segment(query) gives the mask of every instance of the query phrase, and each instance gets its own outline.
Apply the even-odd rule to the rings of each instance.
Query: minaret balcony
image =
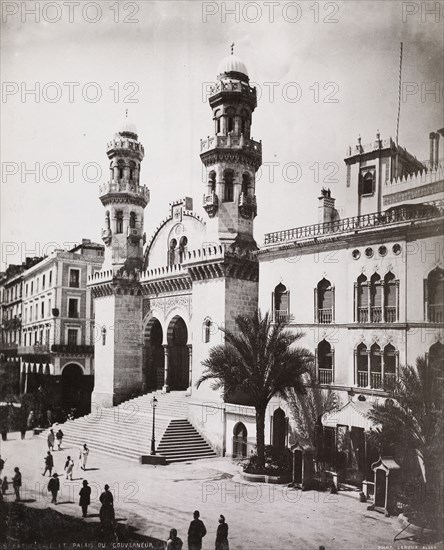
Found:
[[[134,152],[134,155],[138,157],[140,161],[144,159],[144,148],[142,144],[136,140],[124,137],[118,137],[107,143],[107,154],[110,159],[114,157],[117,153],[123,149]]]
[[[235,149],[241,149],[254,152],[262,157],[262,144],[252,139],[242,136],[235,136],[230,134],[227,136],[213,136],[206,138],[208,139],[201,140],[201,153],[215,149],[226,149],[230,148]]]
[[[217,211],[218,207],[219,200],[217,194],[213,191],[212,190],[211,194],[203,196],[203,206],[209,216],[210,217],[214,217]]]
[[[247,219],[251,219],[257,216],[257,203],[255,195],[249,195],[242,192],[239,197],[239,210],[243,218]]]
[[[248,84],[241,81],[232,79],[228,80],[224,79],[225,80],[219,80],[211,86],[210,91],[211,96],[221,92],[240,92],[251,96],[256,98],[256,88]]]
[[[140,199],[147,204],[148,204],[150,198],[150,194],[149,190],[146,186],[142,185],[138,185],[135,181],[127,179],[123,179],[119,180],[112,180],[99,186],[99,193],[101,197],[111,194],[119,193],[123,193],[132,195]]]

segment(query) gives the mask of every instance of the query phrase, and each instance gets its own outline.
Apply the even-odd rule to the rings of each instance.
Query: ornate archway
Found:
[[[66,410],[76,409],[77,414],[84,414],[89,411],[92,387],[88,382],[90,377],[84,376],[82,367],[74,363],[70,363],[63,368],[61,376],[61,387],[62,407]]]
[[[144,332],[144,350],[143,371],[144,389],[161,389],[164,383],[164,360],[163,337],[163,329],[158,319],[153,316],[148,323]]]
[[[233,432],[233,457],[238,458],[245,458],[247,455],[247,428],[242,422],[238,422],[234,427]]]
[[[188,332],[186,324],[182,317],[176,315],[169,323],[167,334],[168,350],[168,379],[167,384],[170,390],[187,390],[189,382],[189,350],[187,345],[188,339]]]

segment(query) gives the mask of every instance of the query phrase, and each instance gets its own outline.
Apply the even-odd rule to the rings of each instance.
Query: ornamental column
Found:
[[[187,391],[187,395],[191,395],[192,391],[192,346],[191,344],[186,347],[188,347],[189,361],[189,385]]]
[[[169,372],[169,349],[168,345],[163,345],[164,351],[164,384],[162,388],[162,393],[166,393],[170,392],[168,384]]]

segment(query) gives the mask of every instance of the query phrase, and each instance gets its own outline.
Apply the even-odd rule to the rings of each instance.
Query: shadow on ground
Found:
[[[88,522],[60,513],[52,508],[40,509],[26,507],[22,503],[8,502],[0,502],[0,542],[6,543],[35,544],[44,547],[52,543],[56,544],[65,543],[64,548],[69,548],[80,543],[88,543],[88,547],[93,547],[99,542],[109,542],[109,538],[104,537],[99,522]],[[164,549],[164,542],[154,538],[139,534],[135,528],[124,524],[117,524],[116,530],[118,542],[142,542],[146,543],[145,547],[156,550]]]

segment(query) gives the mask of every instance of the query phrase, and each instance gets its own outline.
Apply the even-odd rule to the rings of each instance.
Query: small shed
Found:
[[[314,470],[314,449],[312,446],[303,444],[298,442],[291,446],[291,450],[293,454],[292,480],[294,485],[301,488],[303,491],[311,488],[313,484]]]
[[[375,489],[374,504],[374,509],[387,515],[395,514],[396,510],[396,495],[399,484],[400,476],[400,467],[396,461],[391,457],[380,457],[376,462],[371,465],[374,472],[374,485]]]

